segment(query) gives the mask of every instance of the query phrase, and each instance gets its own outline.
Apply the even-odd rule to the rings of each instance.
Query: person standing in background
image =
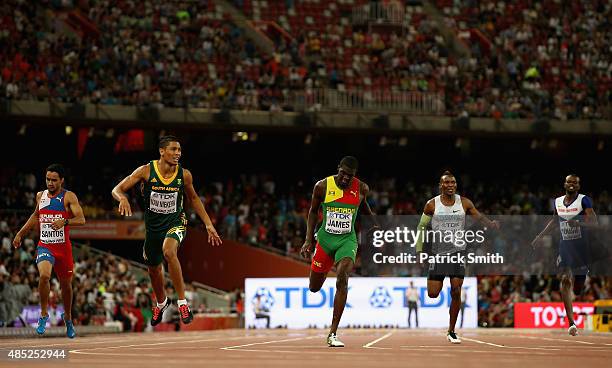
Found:
[[[406,291],[406,299],[408,307],[408,328],[411,328],[411,319],[412,313],[414,310],[415,318],[415,323],[417,328],[419,327],[418,318],[418,306],[419,296],[418,289],[414,285],[414,281],[410,281],[410,287]]]

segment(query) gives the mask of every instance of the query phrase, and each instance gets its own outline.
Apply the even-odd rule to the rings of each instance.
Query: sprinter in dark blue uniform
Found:
[[[535,247],[542,237],[550,232],[557,225],[560,231],[559,253],[557,263],[561,276],[561,292],[569,325],[568,332],[571,336],[576,336],[578,331],[574,321],[572,307],[573,293],[578,294],[582,291],[591,260],[589,253],[589,246],[588,227],[597,225],[597,219],[592,204],[592,200],[587,196],[577,193],[580,189],[580,180],[577,175],[571,174],[566,177],[564,185],[566,194],[555,199],[555,217],[549,221],[545,228],[534,240],[532,244]]]

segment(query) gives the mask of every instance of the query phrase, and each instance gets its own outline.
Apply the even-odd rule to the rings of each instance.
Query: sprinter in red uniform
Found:
[[[51,164],[46,171],[46,180],[47,190],[37,193],[35,210],[25,224],[14,237],[13,244],[16,249],[21,245],[23,237],[38,223],[40,230],[40,239],[38,244],[36,261],[39,272],[39,288],[41,311],[37,329],[38,334],[44,334],[49,316],[47,309],[50,287],[50,278],[53,267],[60,282],[65,313],[61,315],[67,329],[67,336],[73,339],[76,335],[71,317],[72,301],[72,290],[73,264],[72,247],[69,237],[69,226],[85,225],[85,220],[83,212],[76,195],[72,192],[63,189],[64,179],[64,168],[58,164]]]

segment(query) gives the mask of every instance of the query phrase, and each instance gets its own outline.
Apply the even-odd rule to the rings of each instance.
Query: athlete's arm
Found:
[[[132,214],[131,207],[126,193],[133,187],[140,182],[148,179],[148,175],[149,165],[144,165],[139,167],[131,174],[125,178],[118,184],[114,188],[112,191],[112,195],[115,200],[119,201],[119,206],[118,211],[120,215],[131,216]]]
[[[499,229],[499,222],[495,220],[492,221],[478,211],[475,207],[473,203],[469,198],[461,197],[462,202],[464,209],[467,214],[471,216],[477,221],[483,224],[484,226],[495,229]]]
[[[584,221],[575,221],[575,226],[590,228],[599,228],[598,220],[593,208],[591,199],[585,196],[582,200],[582,204],[584,211]],[[573,221],[569,221],[570,223]]]
[[[51,226],[54,230],[58,230],[64,226],[80,226],[85,224],[86,222],[83,211],[80,205],[77,197],[75,193],[68,190],[65,194],[64,202],[67,208],[72,213],[73,217],[69,219],[60,219],[53,222]]]
[[[42,192],[38,192],[36,196],[36,203],[35,208],[33,212],[26,222],[19,231],[18,231],[13,240],[13,245],[16,249],[21,246],[23,235],[28,233],[32,228],[38,224],[39,209],[39,205],[42,194]]]
[[[596,228],[599,227],[598,220],[596,214],[593,209],[594,208],[586,208],[584,211],[584,221],[582,221],[578,224],[582,227],[592,228]]]
[[[222,244],[222,241],[211,221],[200,198],[196,192],[193,185],[193,178],[191,173],[188,169],[183,169],[185,195],[190,205],[205,225],[208,236],[208,241],[214,246]]]
[[[545,227],[536,237],[532,242],[531,244],[533,248],[535,248],[545,235],[549,234],[552,230],[558,228],[559,226],[559,222],[557,214],[555,212],[555,214],[551,220],[549,220]]]
[[[420,232],[415,244],[416,248],[416,252],[419,253],[423,251],[423,245],[424,237],[425,233],[434,213],[435,209],[435,204],[434,200],[429,200],[426,204],[424,208],[423,213],[419,222],[417,229]]]
[[[324,198],[325,187],[326,183],[324,179],[315,184],[312,195],[311,204],[308,215],[306,235],[306,238],[300,252],[303,258],[309,259],[314,249],[314,231],[318,217],[318,211],[321,204]]]
[[[366,183],[362,182],[360,182],[360,191],[363,195],[363,199],[359,207],[363,207],[363,212],[360,213],[367,215],[368,216],[372,216],[373,223],[371,228],[367,230],[369,232],[380,227],[375,217],[374,218],[375,214],[372,210],[367,200],[367,196],[369,193],[369,187]]]
[[[363,195],[363,199],[361,205],[362,206],[364,211],[365,211],[365,215],[373,216],[375,215],[373,211],[371,209],[367,200],[367,196],[369,193],[369,187],[366,183],[362,182],[360,182],[360,191]]]
[[[559,219],[557,214],[556,207],[554,213],[554,214],[552,219],[548,221],[548,222],[545,227],[536,237],[532,242],[531,245],[534,249],[544,236],[548,234],[554,229],[556,230],[559,226]]]

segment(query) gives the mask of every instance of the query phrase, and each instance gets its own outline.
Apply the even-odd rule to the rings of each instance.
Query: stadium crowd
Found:
[[[214,0],[184,2],[134,1],[29,1],[9,0],[0,4],[0,94],[3,99],[13,99],[163,107],[193,107],[275,111],[295,109],[296,93],[310,95],[317,87],[370,93],[390,91],[443,93],[447,114],[511,119],[516,118],[592,119],[611,116],[612,55],[610,34],[611,4],[603,0],[591,2],[550,1],[538,2],[524,1],[508,4],[503,1],[436,1],[447,23],[465,43],[470,53],[463,55],[454,52],[442,36],[441,27],[416,1],[402,5],[399,12],[405,21],[401,29],[368,29],[352,24],[350,10],[366,1],[235,1],[235,5],[255,21],[274,21],[283,28],[285,36],[272,37],[275,47],[271,55],[265,54]],[[78,23],[71,28],[63,24],[66,17]],[[482,36],[475,41],[472,32]]]

